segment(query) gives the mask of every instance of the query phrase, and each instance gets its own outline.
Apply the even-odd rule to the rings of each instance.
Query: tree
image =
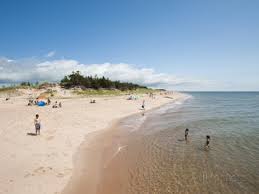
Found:
[[[85,76],[85,77],[78,71],[74,72],[73,71],[70,75],[64,76],[60,83],[62,87],[69,88],[77,86],[83,86],[86,88],[100,89],[101,88],[110,89],[129,90],[134,90],[138,88],[146,88],[146,87],[131,83],[128,82],[112,81],[107,78],[104,77],[104,76],[100,78],[96,75],[94,77],[90,76]]]

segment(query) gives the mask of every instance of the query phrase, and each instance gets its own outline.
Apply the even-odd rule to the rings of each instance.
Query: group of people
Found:
[[[90,102],[91,103],[96,103],[96,100],[95,99],[91,99]]]
[[[37,105],[38,101],[38,98],[34,99],[36,100],[31,99],[29,100],[28,105],[28,106]]]
[[[39,101],[39,98],[34,99],[36,100],[30,99],[30,101],[29,99],[28,106],[37,105],[41,102],[42,102],[47,105],[51,105],[51,101],[48,97],[47,102],[43,101]],[[59,104],[56,100],[54,104],[53,104],[52,108],[61,108],[62,107],[62,103],[60,101]]]
[[[56,100],[54,104],[52,107],[53,108],[61,108],[62,107],[62,103],[60,101],[59,104]]]
[[[27,105],[30,106],[34,105],[38,105],[39,101],[40,103],[39,98],[34,99],[36,100],[30,99],[29,100],[29,101]],[[48,105],[52,104],[51,103],[50,99],[48,97],[47,102],[44,102]]]
[[[206,137],[205,149],[206,147],[208,150],[210,142],[210,137],[208,134]],[[190,129],[186,128],[185,133],[185,141],[187,141],[188,140],[189,130]]]

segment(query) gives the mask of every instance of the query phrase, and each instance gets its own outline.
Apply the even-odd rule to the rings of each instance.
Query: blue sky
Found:
[[[17,81],[35,79],[41,71],[45,72],[41,79],[54,79],[45,71],[54,69],[61,77],[70,70],[79,69],[87,74],[91,73],[108,76],[114,79],[130,80],[156,86],[166,87],[181,90],[259,90],[259,1],[253,0],[180,0],[176,1],[172,0],[139,0],[81,1],[77,0],[71,1],[46,0],[42,1],[31,0],[2,0],[0,8],[0,81],[11,80]],[[120,73],[119,68],[124,74],[125,78],[117,75]],[[117,69],[115,73],[110,73],[113,68]],[[131,72],[131,76],[127,77],[127,71]],[[61,68],[66,63],[66,70]],[[43,70],[43,66],[48,68]]]

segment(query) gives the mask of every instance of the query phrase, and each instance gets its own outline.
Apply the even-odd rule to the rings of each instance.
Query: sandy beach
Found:
[[[140,95],[140,98],[136,100],[126,100],[128,96],[104,97],[95,97],[96,103],[90,104],[90,98],[75,98],[68,96],[56,100],[62,103],[62,108],[53,109],[51,106],[40,107],[36,106],[27,106],[28,100],[28,92],[23,91],[23,95],[16,97],[12,97],[7,102],[3,96],[0,99],[0,152],[0,193],[23,194],[33,193],[44,194],[61,193],[73,174],[74,158],[80,146],[87,136],[91,133],[107,129],[111,124],[121,118],[137,113],[141,113],[140,107],[144,98],[147,110],[158,107],[170,102],[174,99],[181,98],[184,94],[175,93],[168,98],[168,95],[156,95],[155,99],[149,98],[148,95]],[[35,133],[33,121],[36,114],[40,115],[42,127],[40,136],[31,135],[31,133]],[[52,102],[57,99],[53,98]]]

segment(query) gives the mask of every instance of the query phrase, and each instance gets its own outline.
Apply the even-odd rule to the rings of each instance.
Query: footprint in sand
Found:
[[[42,166],[34,170],[33,171],[32,173],[28,173],[23,177],[26,178],[32,176],[39,175],[43,175],[48,172],[52,171],[54,169],[51,167],[42,167]]]
[[[56,132],[56,130],[50,130],[52,131],[47,131],[48,134],[55,134]]]
[[[24,174],[24,178],[26,178],[32,175],[29,173],[25,175]]]
[[[49,141],[55,138],[53,137],[55,136],[49,136],[45,138],[48,142]]]
[[[67,175],[71,174],[72,173],[72,169],[70,168],[66,168],[68,169],[64,169],[64,174]]]
[[[72,173],[72,169],[70,168],[66,168],[68,169],[64,169],[63,173],[59,172],[61,173],[56,174],[57,177],[61,178],[65,176],[70,175]]]
[[[64,177],[65,175],[62,173],[58,173],[56,176],[60,178]]]
[[[42,166],[34,170],[33,171],[32,173],[28,173],[23,177],[26,178],[27,178],[31,176],[38,176],[43,175],[47,173],[51,173],[50,172],[56,175],[56,177],[61,178],[65,177],[66,176],[71,174],[72,173],[72,169],[71,168],[67,168],[62,171],[64,172],[59,172],[55,171],[52,167],[42,167]]]

